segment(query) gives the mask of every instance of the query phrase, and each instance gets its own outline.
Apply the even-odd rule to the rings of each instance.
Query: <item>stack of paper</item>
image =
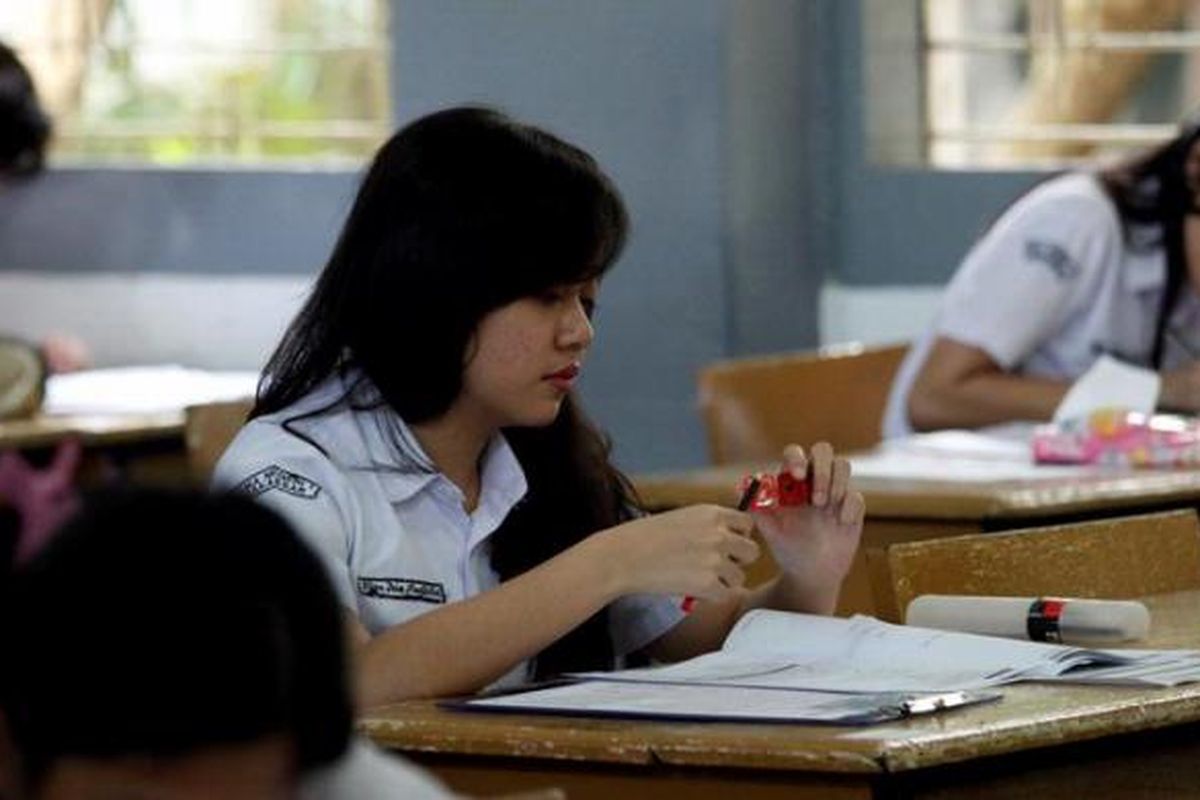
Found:
[[[733,629],[721,650],[674,665],[612,672],[587,673],[580,676],[595,680],[773,688],[845,692],[934,692],[982,688],[1026,680],[1086,683],[1169,686],[1200,680],[1200,650],[1099,650],[889,624],[869,617],[841,618],[758,610],[746,614]]]
[[[757,610],[744,615],[719,651],[670,666],[577,674],[565,685],[467,700],[453,705],[474,710],[735,721],[794,721],[861,724],[976,703],[1000,696],[988,688],[1019,681],[1046,681],[1168,687],[1200,680],[1200,650],[1098,650],[888,624],[868,617],[840,618]]]

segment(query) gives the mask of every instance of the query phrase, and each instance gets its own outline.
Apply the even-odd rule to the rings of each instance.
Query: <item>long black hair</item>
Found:
[[[51,135],[51,123],[40,105],[31,76],[14,51],[0,42],[0,176],[28,174],[39,170],[43,163],[45,149]]]
[[[384,144],[370,165],[337,243],[312,292],[266,366],[252,417],[285,409],[335,373],[354,368],[373,383],[384,403],[410,425],[435,419],[447,411],[461,391],[467,348],[483,316],[515,300],[602,276],[616,260],[627,236],[627,215],[619,193],[588,154],[549,133],[483,107],[459,107],[431,114],[406,126]],[[519,575],[595,532],[629,519],[637,502],[630,484],[609,462],[609,444],[568,395],[555,422],[541,429],[511,429],[504,431],[527,477],[528,493],[491,538],[491,563],[503,581]],[[611,666],[613,654],[605,609],[537,655],[536,673],[543,676],[570,669],[593,669]],[[317,414],[354,401],[352,386],[344,396]]]
[[[1164,250],[1167,269],[1167,277],[1157,316],[1150,365],[1159,369],[1163,358],[1169,318],[1182,294],[1188,275],[1187,256],[1184,240],[1184,218],[1198,212],[1194,198],[1200,191],[1200,186],[1189,186],[1185,171],[1188,156],[1200,137],[1200,117],[1184,124],[1176,137],[1148,151],[1099,172],[1098,179],[1115,206],[1123,225],[1125,245],[1134,250],[1145,250],[1160,247]]]

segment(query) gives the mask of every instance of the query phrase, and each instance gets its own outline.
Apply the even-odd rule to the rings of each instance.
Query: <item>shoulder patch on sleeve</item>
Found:
[[[284,469],[277,465],[271,465],[251,475],[236,486],[234,490],[255,498],[273,489],[304,499],[315,499],[321,491],[321,485],[301,475]]]
[[[1078,277],[1082,270],[1079,264],[1075,261],[1064,247],[1052,242],[1031,239],[1025,242],[1025,257],[1030,261],[1042,263],[1050,269],[1058,279],[1065,281],[1072,280]]]

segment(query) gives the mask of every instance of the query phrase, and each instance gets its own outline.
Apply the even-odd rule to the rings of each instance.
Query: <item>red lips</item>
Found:
[[[574,380],[579,374],[581,370],[581,365],[577,363],[573,363],[560,370],[545,376],[549,379],[568,381]]]

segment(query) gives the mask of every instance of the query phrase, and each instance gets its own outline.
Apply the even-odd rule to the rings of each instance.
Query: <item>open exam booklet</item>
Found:
[[[757,609],[745,615],[732,630],[721,650],[673,665],[572,675],[574,682],[534,690],[473,699],[460,704],[474,709],[691,719],[762,720],[855,723],[879,721],[998,697],[990,688],[1018,681],[1052,681],[1141,686],[1169,686],[1200,680],[1200,650],[1098,650],[896,625],[861,616],[846,619]]]

